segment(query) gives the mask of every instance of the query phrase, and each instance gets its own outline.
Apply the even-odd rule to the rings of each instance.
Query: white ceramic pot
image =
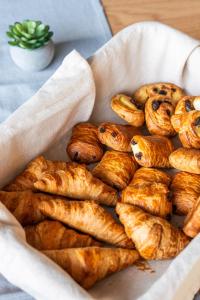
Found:
[[[53,59],[55,50],[54,43],[50,39],[49,43],[42,47],[33,50],[25,49],[15,46],[10,46],[10,52],[12,59],[18,67],[19,67],[24,70],[29,71],[39,71],[47,67]]]

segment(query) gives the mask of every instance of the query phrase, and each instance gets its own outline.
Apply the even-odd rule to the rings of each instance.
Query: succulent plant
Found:
[[[49,26],[44,24],[40,21],[26,20],[21,23],[17,22],[13,25],[9,25],[9,31],[7,32],[7,36],[12,39],[12,40],[8,42],[9,44],[13,46],[17,46],[26,49],[35,49],[43,46],[48,43],[51,38],[53,34],[53,32],[49,31]]]

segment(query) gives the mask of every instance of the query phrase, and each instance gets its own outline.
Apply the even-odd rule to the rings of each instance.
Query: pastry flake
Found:
[[[173,145],[171,140],[166,137],[157,135],[149,136],[136,135],[132,138],[131,143],[131,145],[134,156],[139,165],[146,167],[171,168],[169,161],[169,156],[174,149]]]
[[[98,136],[101,143],[113,149],[114,150],[125,152],[131,152],[131,149],[130,142],[133,136],[133,135],[140,134],[140,130],[139,129],[129,125],[122,125],[106,122],[107,123],[102,123],[98,128]]]
[[[196,149],[178,148],[178,149],[171,153],[169,157],[169,159],[171,166],[182,171],[183,171],[196,174],[200,174],[200,150]]]
[[[114,206],[116,203],[118,198],[117,191],[111,187],[107,185],[97,178],[93,176],[91,172],[87,170],[86,166],[75,163],[66,163],[65,169],[58,169],[53,172],[43,172],[39,180],[34,183],[34,187],[38,190],[49,193],[63,196],[68,197],[74,199],[82,199],[93,200],[99,203],[111,206]]]
[[[168,186],[171,180],[170,176],[163,172],[159,170],[150,168],[139,168],[136,172],[130,184],[122,191],[121,200],[123,203],[127,203],[135,205],[154,215],[169,219],[171,218],[172,208],[172,204],[170,192]]]
[[[102,159],[93,170],[92,172],[95,177],[97,177],[109,185],[110,185],[119,190],[121,190],[127,186],[132,178],[138,166],[137,162],[136,162],[134,157],[127,153],[120,152],[112,150],[113,151],[106,151]]]
[[[126,248],[133,248],[134,246],[130,239],[126,235],[124,231],[123,226],[115,221],[111,214],[102,207],[94,202],[88,201],[69,201],[67,202],[63,200],[51,200],[49,201],[42,201],[40,204],[40,208],[43,214],[51,218],[59,221],[73,228],[90,235],[101,241],[103,241],[116,246]]]
[[[134,93],[133,98],[140,103],[144,103],[143,104],[148,100],[148,98],[156,96],[164,96],[168,98],[172,99],[172,100],[174,104],[176,103],[185,95],[183,90],[181,88],[174,84],[170,83],[160,82],[161,83],[146,84],[142,86]]]
[[[126,121],[131,125],[136,127],[140,127],[144,124],[145,118],[144,120],[144,115],[143,106],[135,100],[135,99],[123,94],[119,94],[115,96],[114,96],[111,101],[111,107],[116,114]]]
[[[167,259],[172,258],[176,256],[186,247],[189,242],[189,238],[180,230],[174,227],[167,221],[159,217],[150,215],[150,214],[145,212],[141,209],[133,205],[122,203],[118,203],[116,207],[116,211],[119,216],[120,221],[121,221],[129,238],[131,238],[135,244],[135,246],[141,256],[145,259],[155,260],[160,259]]]
[[[88,235],[79,233],[74,230],[67,228],[59,222],[55,221],[46,220],[37,224],[28,226],[24,228],[26,236],[26,240],[30,245],[39,250],[55,250],[69,248],[85,247],[92,246],[100,246],[100,243],[96,241]]]
[[[103,155],[103,147],[100,142],[97,135],[98,131],[97,127],[94,125],[90,123],[80,123],[75,126],[72,131],[72,135],[69,143],[67,147],[67,152],[72,161],[89,164],[90,163],[92,163],[100,161]]]
[[[76,248],[60,250],[44,251],[42,252],[50,258],[70,274],[74,280],[76,280],[83,288],[88,289],[92,287],[96,282],[102,279],[111,274],[121,270],[129,266],[133,265],[133,263],[139,259],[139,255],[137,251],[117,248],[84,247],[86,248]]]

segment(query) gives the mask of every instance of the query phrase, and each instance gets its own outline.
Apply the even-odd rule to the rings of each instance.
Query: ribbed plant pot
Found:
[[[54,44],[51,39],[45,46],[35,49],[31,50],[27,49],[25,49],[15,46],[10,46],[10,52],[12,59],[18,67],[19,67],[24,70],[29,71],[39,71],[47,67],[51,62],[54,56],[55,49]]]

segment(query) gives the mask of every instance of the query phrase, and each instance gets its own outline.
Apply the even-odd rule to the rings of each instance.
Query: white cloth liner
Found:
[[[78,122],[88,120],[92,112],[91,120],[97,122],[108,120],[118,122],[122,122],[110,109],[110,98],[113,94],[124,91],[131,94],[141,84],[160,81],[169,81],[184,87],[189,94],[200,94],[200,87],[197,80],[200,76],[200,57],[199,42],[178,31],[157,22],[144,22],[130,26],[119,33],[97,52],[90,60],[90,67],[84,59],[75,51],[66,57],[62,65],[57,71],[40,90],[40,91],[22,106],[6,121],[0,127],[0,149],[1,159],[0,182],[2,186],[15,176],[32,158],[41,153],[47,152],[47,157],[54,159],[66,159],[65,149],[69,130]],[[152,265],[156,272],[152,274],[140,271],[133,267],[114,275],[98,284],[90,290],[90,294],[96,299],[124,299],[157,300],[164,296],[164,300],[188,300],[192,298],[200,286],[200,239],[198,235],[190,244],[177,258],[172,261],[153,262]],[[20,226],[3,206],[0,212],[1,223],[0,232],[1,245],[0,250],[1,259],[0,270],[6,278],[38,299],[86,299],[90,296],[82,291],[60,268],[26,244],[23,239],[24,235]],[[95,94],[96,86],[96,99],[94,104]]]

